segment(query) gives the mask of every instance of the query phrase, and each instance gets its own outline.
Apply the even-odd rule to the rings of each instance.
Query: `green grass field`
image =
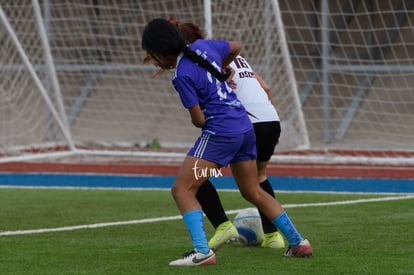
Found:
[[[168,267],[168,262],[177,258],[183,253],[192,249],[191,242],[182,220],[178,219],[131,224],[90,228],[68,231],[13,235],[4,234],[18,231],[94,224],[178,216],[178,211],[168,191],[48,189],[5,189],[0,189],[0,274],[279,274],[414,274],[414,230],[414,197],[396,200],[353,203],[352,201],[389,197],[382,195],[296,193],[279,193],[278,197],[301,233],[312,242],[314,257],[307,259],[287,258],[283,256],[285,249],[265,249],[258,247],[245,247],[232,243],[217,251],[217,265],[204,267]],[[234,210],[251,206],[236,192],[220,192],[226,210]],[[205,219],[208,238],[213,234],[213,227]],[[328,203],[332,204],[315,206],[301,204]],[[336,205],[331,203],[349,201],[349,204]]]

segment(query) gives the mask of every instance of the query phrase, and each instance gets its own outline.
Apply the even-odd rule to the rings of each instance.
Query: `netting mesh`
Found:
[[[68,150],[68,140],[39,90],[44,89],[62,120],[67,121],[70,137],[78,149],[113,150],[152,152],[168,151],[172,148],[189,148],[200,131],[191,125],[187,111],[182,106],[172,86],[170,71],[153,79],[156,69],[148,65],[142,65],[141,34],[146,23],[153,18],[174,18],[180,21],[191,21],[203,26],[207,17],[203,0],[184,1],[172,0],[157,1],[105,0],[71,1],[67,0],[39,1],[43,20],[41,24],[46,32],[62,96],[53,89],[51,71],[46,62],[47,52],[42,42],[32,2],[21,0],[10,1],[0,0],[0,5],[6,17],[0,23],[2,43],[0,50],[0,130],[0,154],[5,157],[55,151],[59,147]],[[211,0],[211,37],[217,39],[238,40],[243,45],[242,54],[269,85],[282,122],[282,137],[277,149],[279,153],[292,154],[307,146],[309,141],[313,152],[325,157],[346,152],[356,155],[363,151],[364,156],[391,158],[404,152],[413,152],[414,116],[414,21],[413,1],[406,0],[386,1],[328,0],[312,1],[280,1],[280,14],[277,9],[277,1],[227,1]],[[34,80],[7,28],[5,20],[9,22],[36,75],[41,80],[42,88]],[[61,113],[58,104],[60,98],[66,109]]]
[[[374,151],[379,150],[394,151],[392,150],[413,151],[414,145],[411,137],[414,133],[414,92],[413,88],[414,64],[414,20],[413,1],[281,1],[281,7],[292,60],[294,67],[312,148]]]
[[[156,68],[140,64],[145,53],[141,50],[141,33],[146,23],[156,17],[166,18],[174,17],[178,20],[194,22],[202,26],[206,16],[202,1],[101,1],[60,1],[41,3],[43,26],[47,35],[65,110],[60,116],[67,119],[72,139],[77,146],[93,148],[124,146],[131,149],[142,148],[156,143],[165,148],[190,146],[199,132],[191,124],[187,111],[183,109],[178,97],[171,84],[171,72],[152,78]],[[268,2],[246,1],[248,15],[238,1],[212,1],[212,36],[217,39],[241,40],[243,46],[243,53],[252,65],[275,87],[275,97],[279,91],[284,97],[278,97],[279,113],[301,111],[291,98],[295,93],[287,82],[285,60],[281,54],[279,32],[274,7]],[[8,79],[3,86],[3,93],[13,93],[2,100],[5,110],[10,119],[0,121],[0,127],[10,130],[2,143],[5,147],[11,145],[35,148],[41,144],[65,143],[65,139],[55,122],[31,77],[6,29],[1,25],[2,37],[7,37],[2,52],[3,79]],[[45,48],[42,44],[32,5],[22,1],[0,1],[7,18],[45,89],[57,108],[56,99],[45,58]],[[304,144],[300,134],[294,139],[290,138],[282,147],[288,150]],[[299,125],[292,123],[285,128],[300,133]],[[22,99],[11,105],[14,96]]]

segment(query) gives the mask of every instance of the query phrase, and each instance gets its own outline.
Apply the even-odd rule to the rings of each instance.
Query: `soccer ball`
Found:
[[[241,244],[249,246],[259,245],[262,243],[264,236],[260,215],[257,208],[247,208],[240,211],[236,216],[233,223],[238,230],[239,236],[238,240]]]

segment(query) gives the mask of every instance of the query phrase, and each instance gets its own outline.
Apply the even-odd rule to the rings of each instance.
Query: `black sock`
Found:
[[[215,228],[216,228],[222,223],[228,221],[228,218],[222,205],[217,191],[211,182],[208,179],[198,190],[196,197],[200,204],[204,213]]]
[[[277,229],[271,221],[259,210],[260,215],[261,217],[262,225],[264,233],[269,233],[277,231]],[[261,188],[273,197],[275,198],[275,194],[274,193],[273,188],[268,180],[266,178],[266,180],[260,183]]]

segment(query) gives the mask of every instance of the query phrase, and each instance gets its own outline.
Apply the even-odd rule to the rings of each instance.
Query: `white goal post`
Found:
[[[81,1],[61,0],[0,0],[0,36],[2,40],[0,51],[0,162],[37,160],[96,161],[110,157],[112,161],[168,161],[181,159],[200,131],[193,127],[188,116],[171,84],[171,72],[153,78],[156,68],[141,63],[144,54],[141,48],[141,33],[146,23],[152,19],[173,17],[179,21],[190,21],[201,25],[212,38],[241,41],[242,54],[271,87],[275,105],[281,118],[282,134],[273,161],[386,163],[391,164],[413,164],[414,144],[411,137],[414,133],[414,88],[413,13],[411,1],[356,1],[348,0],[288,1],[266,0],[261,1],[179,0],[88,0]]]

